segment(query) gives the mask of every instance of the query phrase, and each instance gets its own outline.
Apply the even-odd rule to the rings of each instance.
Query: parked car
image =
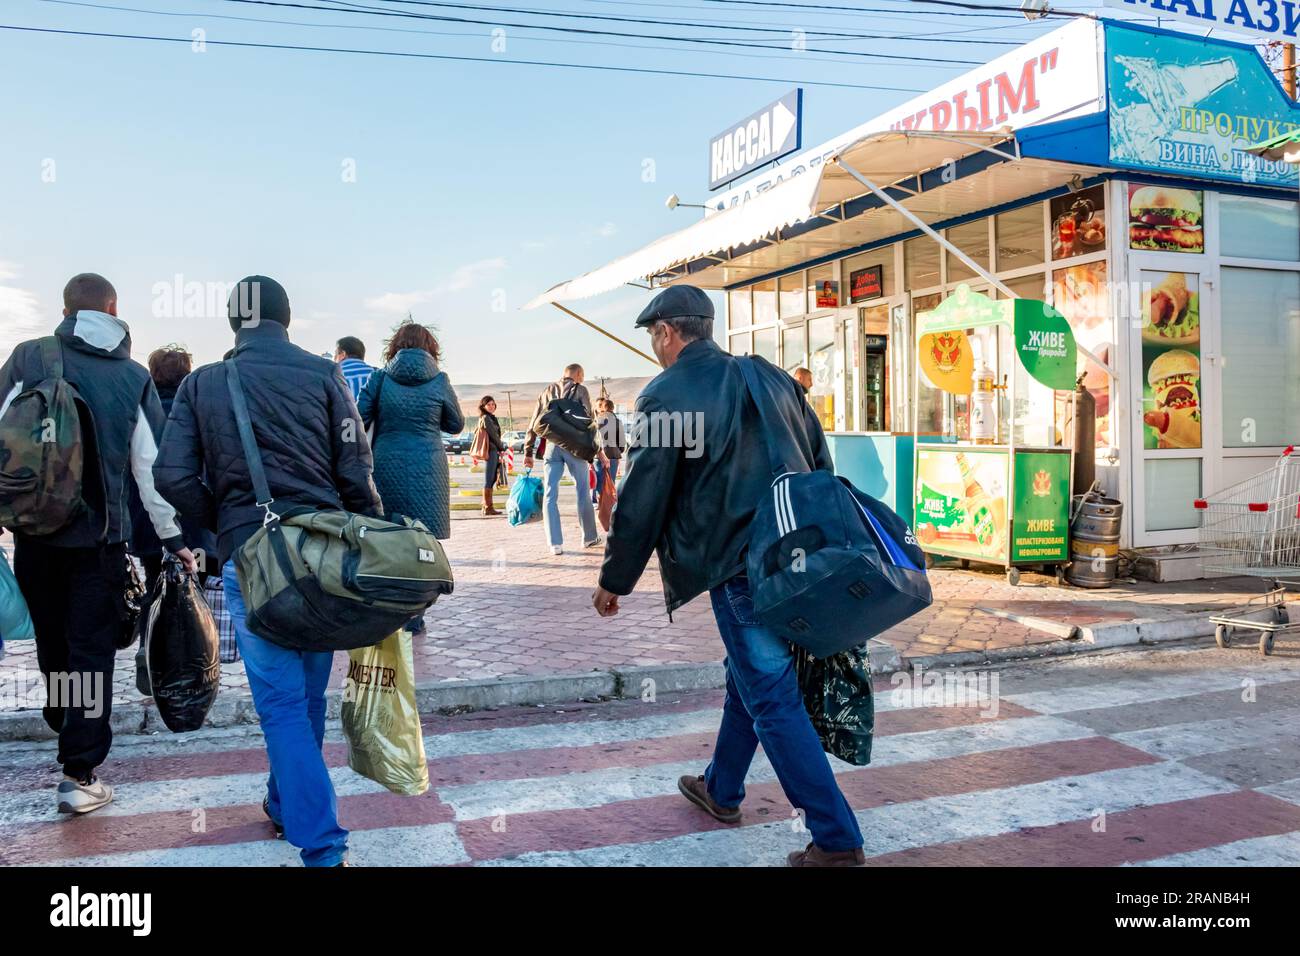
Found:
[[[527,435],[526,431],[513,431],[508,433],[507,438],[508,447],[516,453],[522,453],[525,449],[527,439]]]
[[[467,453],[469,451],[471,436],[469,433],[454,435],[443,434],[443,444],[446,451],[450,454],[458,455]]]

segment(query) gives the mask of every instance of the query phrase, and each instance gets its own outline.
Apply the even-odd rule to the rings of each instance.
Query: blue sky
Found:
[[[477,63],[238,49],[24,33],[0,30],[3,147],[0,151],[0,348],[54,325],[63,281],[77,271],[100,271],[116,283],[138,357],[164,342],[184,342],[202,362],[218,359],[232,338],[222,316],[167,315],[154,290],[194,281],[209,289],[259,271],[281,280],[294,303],[293,340],[319,353],[344,334],[360,334],[374,349],[406,311],[439,328],[453,380],[483,382],[547,379],[575,359],[596,375],[644,375],[654,367],[550,308],[525,312],[518,308],[543,289],[688,224],[698,211],[663,207],[670,191],[691,202],[707,197],[706,150],[710,136],[785,92],[793,83],[684,78]],[[613,46],[510,28],[503,54],[492,51],[491,26],[398,20],[211,0],[87,0],[184,16],[163,16],[33,0],[5,0],[0,24],[182,37],[201,26],[209,39],[338,46],[743,74],[927,90],[970,67],[947,64],[908,64],[709,47],[679,52],[663,41],[603,38]],[[680,0],[643,3],[556,0],[530,9],[766,26],[996,39],[1002,46],[838,40],[840,47],[984,61],[1057,25],[1057,21],[923,16],[902,0],[859,0],[856,5],[899,10],[889,14],[830,14]],[[863,121],[914,94],[806,86],[804,142],[809,145]],[[645,348],[631,324],[647,294],[631,289],[574,304],[579,311]],[[752,40],[752,34],[583,21],[582,26]],[[525,15],[423,8],[370,0],[369,6],[490,19],[536,22]],[[220,20],[215,15],[350,25],[347,29]],[[366,24],[429,33],[362,30]],[[654,162],[654,181],[643,181],[646,160]]]

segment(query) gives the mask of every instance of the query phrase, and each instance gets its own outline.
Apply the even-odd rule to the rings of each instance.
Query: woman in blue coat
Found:
[[[450,538],[448,465],[441,433],[458,433],[465,427],[457,397],[445,373],[439,370],[440,347],[434,336],[424,327],[409,320],[398,327],[386,347],[386,366],[371,377],[362,392],[357,406],[366,427],[373,425],[374,479],[389,518],[398,513],[420,521],[439,539]]]

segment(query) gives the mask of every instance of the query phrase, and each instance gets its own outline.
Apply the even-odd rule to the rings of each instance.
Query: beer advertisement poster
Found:
[[[976,448],[950,448],[920,447],[917,452],[915,530],[918,541],[925,550],[953,556],[1000,563],[1006,557],[1007,481],[1007,453],[1003,450],[982,451]]]
[[[1199,275],[1190,273],[1147,271],[1140,272],[1142,317],[1143,419],[1144,449],[1196,449],[1202,446],[1200,344]]]
[[[1055,562],[1068,560],[1068,509],[1070,498],[1070,457],[1068,453],[1037,452],[1017,452],[1014,461],[1015,510],[1012,521],[1012,562]]]

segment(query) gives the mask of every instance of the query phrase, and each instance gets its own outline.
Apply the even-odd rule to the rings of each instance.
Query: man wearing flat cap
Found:
[[[707,590],[726,652],[726,697],[713,759],[702,775],[681,777],[678,787],[687,799],[722,823],[740,822],[745,777],[760,741],[792,806],[802,811],[814,841],[804,850],[789,855],[794,866],[862,866],[862,839],[853,811],[843,796],[802,702],[791,644],[757,622],[745,570],[745,547],[758,502],[768,493],[773,476],[757,408],[749,396],[738,362],[752,360],[765,396],[761,413],[768,425],[785,432],[810,469],[833,467],[821,426],[794,379],[762,358],[740,359],[723,351],[713,340],[714,304],[702,290],[680,284],[657,294],[635,322],[650,333],[652,350],[664,369],[641,391],[629,436],[629,466],[614,514],[593,605],[604,618],[618,613],[620,596],[630,594],[655,549],[669,613]]]

